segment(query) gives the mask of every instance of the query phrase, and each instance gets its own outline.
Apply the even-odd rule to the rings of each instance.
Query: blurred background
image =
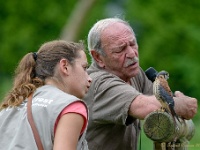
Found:
[[[158,70],[167,70],[170,74],[169,83],[173,91],[179,90],[189,96],[195,97],[200,100],[200,66],[200,16],[200,1],[198,0],[149,0],[62,0],[53,1],[45,0],[8,0],[6,1],[0,0],[0,86],[0,99],[2,100],[5,95],[10,89],[12,85],[12,78],[16,67],[19,61],[26,53],[37,51],[41,44],[47,41],[58,39],[72,40],[75,41],[84,40],[87,46],[87,35],[91,27],[97,20],[108,17],[119,17],[128,21],[133,28],[136,34],[139,46],[140,62],[141,67],[145,70],[151,66]],[[189,145],[189,150],[200,150],[200,112],[193,119],[196,128],[196,132]],[[142,133],[142,150],[148,150],[153,143]],[[90,61],[89,55],[88,60]]]

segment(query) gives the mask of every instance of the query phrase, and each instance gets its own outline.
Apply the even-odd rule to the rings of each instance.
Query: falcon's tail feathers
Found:
[[[169,107],[172,115],[174,117],[181,123],[180,119],[179,118],[174,109],[174,107],[172,107],[169,103]]]

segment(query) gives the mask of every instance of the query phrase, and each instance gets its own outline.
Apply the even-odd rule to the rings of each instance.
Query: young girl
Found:
[[[86,55],[84,51],[84,47],[82,43],[67,42],[62,40],[55,40],[43,44],[40,48],[37,53],[29,53],[23,57],[16,70],[13,87],[9,94],[5,98],[0,107],[0,150],[17,150],[19,149],[34,150],[38,149],[34,135],[27,116],[27,102],[32,100],[31,111],[35,125],[39,135],[43,149],[48,150],[54,149],[55,150],[64,150],[87,149],[87,143],[85,139],[85,134],[88,118],[88,112],[85,103],[81,100],[87,92],[91,83],[91,79],[86,71],[88,65]]]

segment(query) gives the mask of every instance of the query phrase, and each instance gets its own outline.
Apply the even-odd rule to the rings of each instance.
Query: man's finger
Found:
[[[175,91],[174,95],[177,97],[185,96],[182,92],[178,91]]]

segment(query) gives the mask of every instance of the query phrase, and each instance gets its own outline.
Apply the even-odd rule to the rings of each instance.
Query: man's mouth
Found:
[[[125,67],[128,67],[134,65],[139,61],[138,57],[134,57],[133,59],[128,59],[125,64]]]

